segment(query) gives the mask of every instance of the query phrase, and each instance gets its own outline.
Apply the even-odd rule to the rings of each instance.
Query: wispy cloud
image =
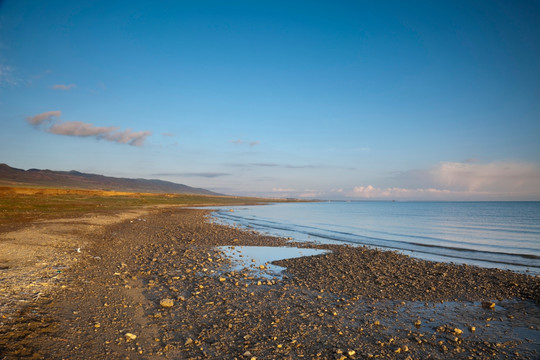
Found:
[[[405,198],[410,199],[424,199],[427,197],[438,197],[442,196],[446,197],[450,195],[464,195],[463,192],[435,189],[431,188],[425,189],[420,188],[418,189],[410,189],[394,187],[390,188],[379,188],[371,185],[365,186],[356,186],[349,195],[356,198],[369,199],[401,199]]]
[[[41,113],[31,117],[29,117],[26,119],[31,125],[38,126],[45,122],[51,122],[56,120],[57,119],[61,116],[61,111],[51,111],[47,112]]]
[[[11,85],[15,85],[19,84],[20,81],[14,76],[14,68],[6,64],[0,63],[0,86]]]
[[[260,167],[277,167],[289,169],[301,169],[312,168],[316,168],[316,166],[312,165],[298,165],[288,164],[268,163],[252,163],[249,165]]]
[[[73,122],[65,122],[52,125],[47,131],[54,134],[83,137],[94,137],[97,139],[104,139],[112,142],[116,142],[122,144],[128,144],[134,146],[142,146],[147,137],[153,133],[149,131],[143,131],[135,132],[129,129],[122,131],[117,131],[120,129],[114,126],[106,127],[97,127],[89,123],[75,121]]]
[[[80,137],[92,137],[122,144],[128,144],[134,146],[144,146],[145,139],[153,133],[150,131],[141,131],[135,132],[130,129],[120,131],[118,126],[99,127],[92,124],[78,121],[64,122],[60,122],[61,111],[49,111],[30,117],[26,119],[30,124],[36,127],[43,125],[43,129],[47,132],[60,135]]]
[[[60,90],[67,91],[76,88],[76,85],[74,84],[65,85],[63,84],[56,84],[51,86],[51,89],[56,90]]]
[[[243,168],[258,167],[275,168],[298,169],[315,168],[318,166],[310,165],[296,165],[290,164],[268,163],[228,163],[227,166]]]
[[[172,137],[176,136],[176,135],[172,133],[169,133],[165,132],[167,133],[162,133],[162,135],[168,137]]]
[[[251,147],[253,147],[260,144],[260,141],[251,141],[247,142],[243,140],[239,139],[234,140],[230,141],[233,144],[238,145],[242,145],[246,144],[250,146]]]
[[[152,176],[165,177],[194,177],[211,178],[215,178],[224,176],[228,176],[232,175],[230,173],[208,172],[195,172],[193,173],[160,173],[152,174]]]
[[[274,188],[273,187],[272,192],[281,193],[289,193],[296,192],[296,190],[295,189],[287,188]]]

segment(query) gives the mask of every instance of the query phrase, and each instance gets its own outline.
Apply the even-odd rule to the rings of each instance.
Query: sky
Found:
[[[0,163],[23,169],[73,170],[119,177],[160,179],[234,195],[331,199],[380,200],[540,200],[540,1],[291,1],[83,1],[0,0]]]

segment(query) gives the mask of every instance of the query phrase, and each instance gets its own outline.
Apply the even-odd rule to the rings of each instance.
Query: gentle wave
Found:
[[[441,250],[449,250],[478,255],[484,257],[492,255],[505,256],[514,256],[529,259],[540,259],[540,256],[508,252],[483,251],[472,249],[448,246],[443,246],[426,243],[397,241],[393,240],[337,231],[331,231],[330,234],[326,234],[327,230],[308,226],[296,225],[289,227],[279,223],[266,220],[264,221],[256,221],[235,216],[228,215],[227,213],[219,213],[220,218],[224,219],[233,220],[249,227],[256,227],[264,229],[279,230],[302,234],[318,238],[335,241],[376,246],[383,246],[387,248],[398,250],[411,250],[411,246],[415,246],[434,249],[433,251],[422,251],[425,253],[437,255],[441,255]],[[458,242],[445,240],[438,238],[419,236],[415,236],[420,239],[434,240],[460,244],[468,244],[465,242]],[[519,262],[507,262],[485,258],[484,261],[496,262],[518,265],[525,265]],[[476,257],[467,257],[455,255],[451,257],[466,259],[479,259]],[[540,268],[540,264],[529,264],[531,266]],[[301,229],[311,229],[309,230],[299,230]],[[400,234],[391,234],[400,236]]]
[[[300,206],[295,209],[294,205],[278,206],[277,211],[260,210],[261,207],[237,208],[235,212],[220,211],[215,215],[225,223],[234,224],[280,236],[292,237],[296,240],[310,240],[338,242],[395,250],[417,257],[432,260],[453,262],[530,272],[540,275],[540,236],[539,225],[535,225],[536,217],[528,217],[521,228],[518,220],[507,215],[508,223],[486,224],[471,224],[475,221],[486,222],[486,216],[477,221],[468,211],[467,218],[462,219],[470,224],[460,224],[458,217],[445,222],[437,221],[437,214],[430,214],[429,220],[417,213],[407,214],[408,218],[401,213],[396,221],[394,214],[354,214],[348,219],[347,214],[331,207],[312,206],[318,211],[313,213],[313,217],[325,217],[325,222],[312,221],[309,217],[311,210],[309,206]],[[437,226],[432,225],[426,229],[422,227],[422,221],[435,222]],[[385,231],[385,226],[404,231]],[[383,221],[377,223],[372,220],[379,215]],[[332,218],[336,219],[336,223],[329,222]],[[410,224],[410,219],[419,223]],[[320,210],[332,210],[327,213]],[[302,212],[297,217],[295,212]]]

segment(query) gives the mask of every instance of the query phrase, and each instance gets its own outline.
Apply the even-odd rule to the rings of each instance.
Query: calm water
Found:
[[[321,203],[298,203],[235,207],[233,212],[227,211],[232,208],[220,209],[215,215],[220,221],[280,236],[291,237],[297,241],[342,242],[395,250],[416,257],[429,260],[461,263],[527,272],[540,276],[540,202],[325,202]]]

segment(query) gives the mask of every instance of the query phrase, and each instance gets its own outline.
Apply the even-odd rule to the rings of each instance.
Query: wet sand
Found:
[[[22,303],[5,307],[0,324],[0,359],[38,358],[55,359],[311,359],[360,359],[383,358],[408,359],[534,359],[540,358],[540,278],[510,272],[420,261],[395,253],[343,246],[291,243],[286,240],[210,223],[207,210],[170,209],[157,211],[91,232],[76,232],[74,236],[85,244],[84,249],[66,251],[65,259],[70,259],[67,268],[59,261],[51,271],[41,274],[48,290],[20,295]],[[332,251],[321,255],[277,261],[273,264],[287,268],[281,275],[265,274],[266,268],[235,270],[233,260],[216,246],[281,246],[312,247]],[[10,290],[5,275],[0,284],[4,292]]]

